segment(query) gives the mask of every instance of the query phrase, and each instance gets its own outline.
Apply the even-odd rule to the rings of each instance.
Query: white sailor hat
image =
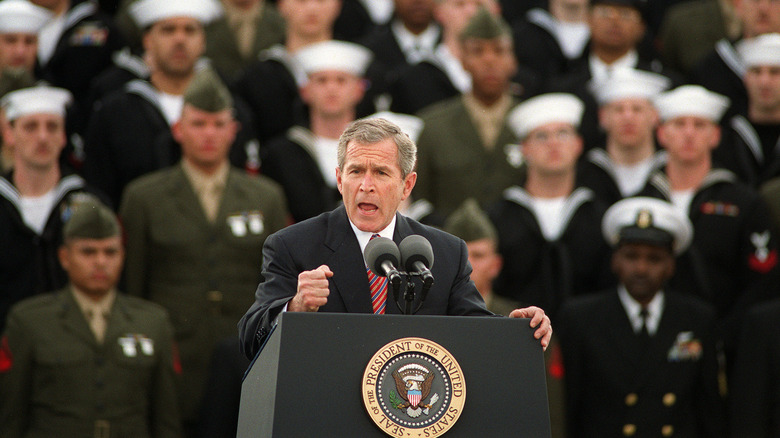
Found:
[[[72,96],[70,92],[64,89],[47,86],[35,86],[14,91],[5,95],[0,102],[5,111],[5,116],[7,120],[12,121],[24,116],[32,114],[53,114],[65,117],[66,106],[72,101]]]
[[[736,48],[746,68],[763,65],[768,66],[780,66],[780,33],[765,34],[749,39],[742,40],[738,43]]]
[[[417,142],[420,133],[424,127],[424,123],[422,119],[413,115],[397,113],[388,111],[381,111],[366,117],[367,118],[381,118],[389,121],[399,126],[403,132],[407,134],[413,142]]]
[[[671,80],[663,75],[631,68],[617,68],[608,77],[601,80],[592,80],[589,86],[599,105],[602,106],[620,99],[635,98],[646,99],[651,100],[660,93],[669,88],[671,84]]]
[[[656,97],[654,101],[660,117],[664,122],[678,117],[691,116],[701,117],[717,124],[730,105],[730,100],[724,96],[710,91],[698,85],[684,85],[673,90],[662,93]]]
[[[220,16],[223,12],[221,4],[214,0],[137,0],[129,6],[129,13],[140,28],[146,28],[161,20],[177,17],[189,17],[195,19],[203,24],[207,24]]]
[[[574,126],[579,127],[584,109],[584,103],[574,95],[565,93],[550,93],[534,97],[523,102],[509,112],[507,120],[510,127],[518,138],[522,140],[533,130],[548,123],[559,122],[568,123]]]
[[[693,227],[688,217],[670,203],[659,199],[647,197],[631,197],[619,201],[611,206],[604,215],[602,221],[602,232],[607,242],[614,247],[621,243],[632,242],[663,246],[669,246],[677,256],[685,251],[690,245],[693,235]]]
[[[373,57],[372,51],[360,45],[348,42],[332,40],[328,40],[303,47],[294,55],[296,60],[301,66],[307,75],[317,72],[331,70],[347,72],[355,76],[363,76],[367,68]]]
[[[49,20],[53,17],[53,13],[26,0],[4,0],[0,2],[0,33],[16,33],[37,34]]]

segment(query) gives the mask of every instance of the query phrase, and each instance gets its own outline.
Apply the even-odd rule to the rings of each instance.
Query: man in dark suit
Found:
[[[619,280],[618,287],[598,294],[577,298],[565,304],[559,320],[563,326],[560,332],[567,392],[567,429],[572,437],[632,436],[640,437],[676,436],[697,437],[719,437],[725,435],[724,404],[718,393],[716,354],[711,334],[716,312],[712,307],[697,298],[677,293],[664,286],[675,270],[675,255],[687,248],[692,236],[692,227],[686,216],[664,201],[639,197],[625,199],[613,205],[605,214],[602,226],[606,240],[615,247],[612,258],[612,268]]]
[[[180,436],[180,426],[174,388],[175,374],[181,370],[173,344],[173,334],[167,312],[160,306],[118,292],[116,288],[124,259],[121,229],[116,217],[110,209],[95,201],[85,201],[75,208],[64,228],[64,242],[58,252],[59,260],[68,275],[68,285],[60,291],[27,299],[13,307],[0,346],[0,436],[6,438],[59,437],[175,438]]]
[[[401,313],[399,309],[378,290],[377,299],[372,302],[366,265],[361,253],[375,233],[398,242],[412,234],[422,235],[430,241],[437,261],[431,271],[436,280],[419,310],[419,314],[450,315],[491,315],[469,277],[471,271],[464,242],[448,234],[411,220],[397,213],[398,205],[409,196],[418,176],[413,170],[416,158],[416,146],[397,126],[383,119],[362,119],[351,124],[341,136],[338,148],[339,166],[336,170],[338,188],[345,206],[288,227],[266,239],[263,251],[262,281],[256,290],[255,301],[239,323],[242,352],[249,357],[254,357],[270,331],[278,315],[284,311],[310,311],[364,313]],[[531,326],[538,327],[535,336],[545,348],[552,333],[549,319],[541,309],[531,307],[513,311],[509,316],[531,318]]]

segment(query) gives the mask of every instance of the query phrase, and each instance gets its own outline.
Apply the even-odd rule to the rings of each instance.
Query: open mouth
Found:
[[[360,203],[359,202],[358,207],[361,212],[361,213],[368,214],[372,214],[378,211],[378,207],[374,204],[368,203]]]

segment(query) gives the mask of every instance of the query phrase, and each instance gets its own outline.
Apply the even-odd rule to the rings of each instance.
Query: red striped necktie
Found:
[[[369,286],[371,294],[372,304],[374,314],[384,314],[385,312],[388,288],[388,278],[375,275],[367,266],[367,273],[369,282]],[[380,236],[378,234],[373,234],[370,238],[373,239]]]

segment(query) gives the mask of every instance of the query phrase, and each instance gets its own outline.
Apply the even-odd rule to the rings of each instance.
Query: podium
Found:
[[[543,352],[529,325],[529,320],[492,317],[420,316],[288,312],[281,314],[277,325],[245,375],[242,389],[237,438],[276,437],[433,437],[445,434],[447,438],[484,436],[493,437],[550,437],[550,427]],[[371,383],[376,383],[380,364],[386,371],[385,381],[391,381],[388,359],[391,351],[402,354],[393,360],[406,360],[408,354],[401,351],[406,347],[423,346],[431,351],[430,343],[440,346],[448,353],[440,365],[434,364],[424,351],[411,354],[429,361],[423,363],[425,370],[443,370],[448,385],[429,390],[437,396],[428,398],[432,408],[414,419],[406,417],[406,411],[386,406],[387,393],[373,394]],[[448,408],[459,415],[454,420],[445,412],[442,419],[425,427],[415,427],[415,423],[435,414],[436,409],[448,400],[450,394],[452,403],[463,402],[461,409]],[[390,417],[406,418],[412,426],[394,425],[369,414],[367,399],[393,412]],[[387,383],[393,403],[400,401],[402,387]],[[414,383],[415,376],[408,375],[409,382]],[[420,367],[413,365],[406,372]]]

